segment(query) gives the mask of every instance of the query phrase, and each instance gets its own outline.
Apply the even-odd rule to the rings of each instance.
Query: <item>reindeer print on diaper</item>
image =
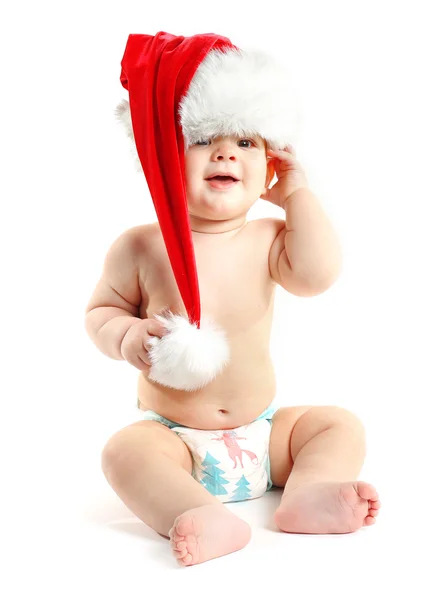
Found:
[[[226,430],[221,437],[215,437],[211,439],[218,441],[223,441],[228,451],[229,456],[234,463],[234,469],[237,465],[237,459],[239,459],[242,469],[244,465],[242,461],[242,457],[243,453],[247,455],[254,464],[258,464],[258,460],[256,454],[248,450],[241,448],[237,441],[238,440],[246,440],[246,437],[238,437],[236,430]]]

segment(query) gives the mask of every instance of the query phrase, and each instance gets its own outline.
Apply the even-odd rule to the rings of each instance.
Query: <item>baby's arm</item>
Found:
[[[118,360],[123,360],[121,349],[122,340],[132,325],[141,321],[139,317],[139,309],[142,300],[137,257],[139,245],[136,239],[135,227],[123,233],[112,245],[106,255],[101,277],[86,308],[85,327],[89,336],[100,351],[111,358]]]

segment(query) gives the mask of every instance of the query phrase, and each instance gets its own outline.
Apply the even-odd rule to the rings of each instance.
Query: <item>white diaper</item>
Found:
[[[271,487],[269,455],[269,441],[271,429],[270,421],[266,419],[261,419],[235,429],[223,430],[201,430],[178,426],[171,427],[172,431],[178,434],[183,441],[187,445],[193,456],[193,477],[205,487],[212,495],[216,496],[223,502],[241,501],[260,497]]]

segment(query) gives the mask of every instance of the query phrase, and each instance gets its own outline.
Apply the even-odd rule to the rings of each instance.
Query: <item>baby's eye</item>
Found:
[[[240,140],[239,139],[238,145],[242,142],[246,143],[247,145],[240,147],[249,148],[252,146],[250,145],[256,145],[254,141],[250,139],[245,138]],[[195,143],[195,145],[204,146],[211,144],[211,139],[206,139],[204,140],[200,140]]]
[[[244,142],[248,142],[249,145],[247,146],[243,146],[247,148],[251,147],[251,144],[255,145],[255,144],[252,140],[248,139],[244,138],[246,139],[241,139],[239,142],[239,143]]]

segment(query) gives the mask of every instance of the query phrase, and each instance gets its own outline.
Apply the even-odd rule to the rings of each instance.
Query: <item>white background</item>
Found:
[[[426,58],[428,50],[424,1],[283,2],[127,2],[17,3],[2,10],[1,27],[1,301],[2,333],[1,416],[1,533],[3,598],[143,598],[292,597],[350,598],[402,595],[416,599],[427,597],[426,573],[427,349],[427,120]],[[106,441],[116,430],[141,417],[135,406],[137,371],[126,363],[110,360],[95,348],[83,329],[84,309],[99,276],[106,251],[115,238],[127,228],[156,219],[144,178],[135,172],[128,142],[112,114],[117,103],[128,95],[119,82],[120,64],[129,32],[154,34],[161,30],[180,35],[216,33],[229,37],[238,47],[258,47],[281,58],[293,76],[301,97],[304,124],[296,147],[297,157],[341,238],[345,265],[340,279],[325,295],[301,299],[278,289],[272,346],[282,404],[336,404],[355,411],[367,427],[368,454],[361,477],[377,486],[383,506],[376,525],[345,536],[284,535],[274,530],[271,516],[279,499],[278,493],[228,507],[253,525],[253,541],[244,551],[189,569],[176,567],[167,542],[135,518],[114,494],[100,470],[100,453]],[[260,200],[248,217],[281,216],[281,209]]]

